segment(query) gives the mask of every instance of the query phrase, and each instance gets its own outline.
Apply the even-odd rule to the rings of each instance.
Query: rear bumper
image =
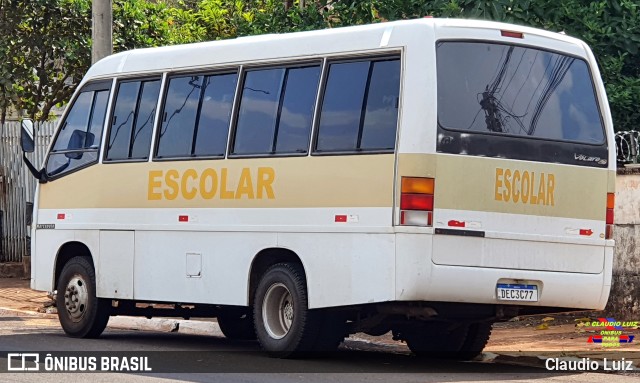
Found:
[[[613,246],[602,247],[604,254],[602,272],[595,274],[499,268],[441,265],[434,264],[427,251],[421,252],[402,251],[418,246],[424,249],[432,249],[432,235],[399,234],[397,238],[396,275],[396,300],[436,301],[547,307],[554,307],[601,310],[606,306],[611,285],[613,254]],[[536,284],[539,290],[539,300],[535,302],[505,301],[496,299],[496,284],[506,279],[516,281],[517,283]]]

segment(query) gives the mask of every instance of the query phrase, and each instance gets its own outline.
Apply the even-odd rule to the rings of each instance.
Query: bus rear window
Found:
[[[441,126],[446,129],[533,137],[551,140],[570,141],[593,144],[604,143],[604,131],[589,69],[584,60],[547,51],[519,46],[481,42],[459,42],[449,41],[437,43],[438,119]]]

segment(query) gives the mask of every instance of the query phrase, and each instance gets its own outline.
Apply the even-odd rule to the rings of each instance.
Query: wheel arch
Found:
[[[250,306],[253,305],[254,295],[259,282],[260,278],[268,268],[278,263],[287,262],[299,264],[301,267],[304,275],[304,282],[308,293],[307,273],[304,263],[297,253],[290,249],[284,248],[274,247],[272,248],[267,248],[262,250],[255,255],[251,263],[250,268],[248,282],[248,294],[247,301]]]
[[[57,287],[59,278],[66,263],[71,259],[77,256],[86,257],[89,262],[95,271],[95,265],[91,251],[87,245],[78,241],[71,241],[65,243],[59,248],[55,258],[55,263],[53,281],[54,291]]]

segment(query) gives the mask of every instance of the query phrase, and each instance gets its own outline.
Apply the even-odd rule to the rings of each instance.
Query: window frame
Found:
[[[172,71],[164,73],[164,78],[163,85],[160,92],[158,112],[154,128],[152,139],[152,150],[150,158],[153,162],[179,161],[198,160],[214,160],[225,159],[229,149],[229,138],[234,122],[234,117],[237,99],[237,94],[239,87],[242,64],[235,66],[228,66],[212,69],[205,68],[193,71],[185,70]],[[169,87],[169,83],[172,78],[190,76],[205,76],[228,75],[231,74],[236,74],[236,86],[231,108],[231,116],[230,116],[225,150],[223,154],[218,156],[186,156],[158,157],[158,151],[160,143],[160,136],[161,126],[160,120],[164,114]],[[202,92],[198,101],[198,109],[196,112],[196,120],[194,130],[194,136],[197,129],[200,118],[202,101]],[[193,149],[193,136],[192,138],[192,151]]]
[[[583,57],[566,52],[549,48],[537,46],[532,44],[514,43],[509,41],[482,39],[443,38],[435,41],[435,52],[436,58],[435,62],[436,72],[436,83],[437,81],[437,53],[439,44],[443,43],[452,42],[488,44],[508,46],[513,46],[528,49],[532,49],[573,58],[581,61],[585,64],[590,75],[589,79],[598,111],[599,119],[603,135],[603,139],[600,143],[587,142],[572,140],[547,138],[543,137],[511,134],[486,131],[478,131],[459,129],[447,127],[440,123],[440,117],[436,106],[436,117],[438,127],[445,131],[463,134],[479,134],[483,135],[509,137],[515,139],[536,140],[557,143],[567,143],[581,145],[586,145],[594,147],[599,147],[608,145],[608,140],[606,127],[602,112],[600,96],[595,85],[593,69],[587,60]]]
[[[43,173],[45,174],[47,181],[52,181],[63,177],[99,163],[100,163],[102,150],[105,136],[105,132],[113,96],[113,78],[104,78],[89,81],[82,86],[74,95],[64,112],[60,120],[60,124],[56,128],[55,134],[50,143],[43,166]],[[94,149],[53,151],[53,148],[57,141],[63,126],[67,122],[67,118],[81,93],[88,92],[95,92],[100,90],[104,90],[108,91],[107,104],[105,107],[105,115],[102,129],[102,133],[98,147]],[[58,154],[71,153],[74,152],[97,152],[96,159],[76,167],[68,171],[65,171],[51,176],[47,171],[47,165],[51,156]],[[90,119],[92,119],[95,106],[92,102]],[[87,121],[89,125],[91,120]]]
[[[304,157],[309,156],[317,115],[318,99],[321,91],[325,67],[327,60],[325,56],[321,58],[307,59],[294,61],[274,62],[262,64],[256,64],[242,65],[239,72],[239,76],[237,84],[236,97],[234,101],[229,138],[227,146],[226,158],[261,158],[284,157]],[[314,107],[309,134],[309,141],[305,153],[262,153],[240,154],[232,153],[232,149],[235,144],[236,133],[242,95],[241,92],[244,87],[247,72],[253,71],[276,69],[305,68],[318,66],[320,71],[314,103]],[[280,114],[284,97],[281,93],[278,108],[278,114]],[[278,133],[279,127],[275,126],[274,136]],[[277,120],[279,123],[279,115]]]
[[[404,55],[402,51],[393,51],[391,52],[367,55],[363,54],[355,56],[341,57],[327,57],[324,64],[321,84],[317,101],[316,115],[314,119],[313,133],[311,145],[311,156],[359,155],[380,154],[392,154],[397,152],[399,137],[399,132],[401,123],[403,91],[404,69]],[[342,150],[322,151],[317,150],[321,112],[321,107],[323,104],[328,80],[329,66],[335,63],[346,63],[368,61],[368,62],[385,61],[390,61],[393,60],[398,60],[400,67],[400,73],[398,99],[398,112],[396,124],[396,137],[393,149]],[[361,111],[361,124],[364,116]],[[368,82],[367,90],[371,84]]]
[[[112,98],[108,112],[108,124],[104,135],[102,156],[101,157],[101,163],[105,164],[118,163],[129,163],[148,162],[152,159],[149,153],[146,158],[134,158],[112,159],[107,159],[108,149],[108,142],[110,138],[117,98],[117,94],[122,83],[133,82],[141,82],[157,80],[161,83],[156,102],[156,110],[154,118],[154,122],[152,127],[150,146],[153,146],[153,140],[156,130],[158,115],[158,108],[162,100],[162,93],[165,86],[165,77],[163,73],[155,73],[151,74],[124,76],[115,78],[116,82],[112,94]],[[132,122],[132,131],[135,127],[135,124],[138,118],[137,114],[142,93],[139,88],[137,99],[134,119]],[[128,145],[131,146],[131,141]]]

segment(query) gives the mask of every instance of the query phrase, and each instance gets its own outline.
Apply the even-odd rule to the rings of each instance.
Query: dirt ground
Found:
[[[527,318],[516,325],[512,322],[494,324],[494,329],[486,350],[491,351],[562,351],[573,354],[577,351],[591,353],[613,353],[623,351],[640,351],[640,340],[637,339],[640,334],[639,329],[625,329],[622,333],[626,335],[632,335],[636,338],[630,343],[613,348],[605,347],[601,344],[588,342],[589,337],[599,335],[603,328],[598,328],[578,325],[583,322],[565,323],[563,316],[538,316]],[[590,320],[597,321],[597,316],[589,315]],[[555,318],[551,321],[542,322],[546,318]],[[543,329],[538,328],[546,323]]]
[[[0,278],[0,307],[3,308],[28,312],[33,312],[44,311],[44,304],[50,301],[45,292],[32,290],[29,287],[29,279],[13,278]]]

